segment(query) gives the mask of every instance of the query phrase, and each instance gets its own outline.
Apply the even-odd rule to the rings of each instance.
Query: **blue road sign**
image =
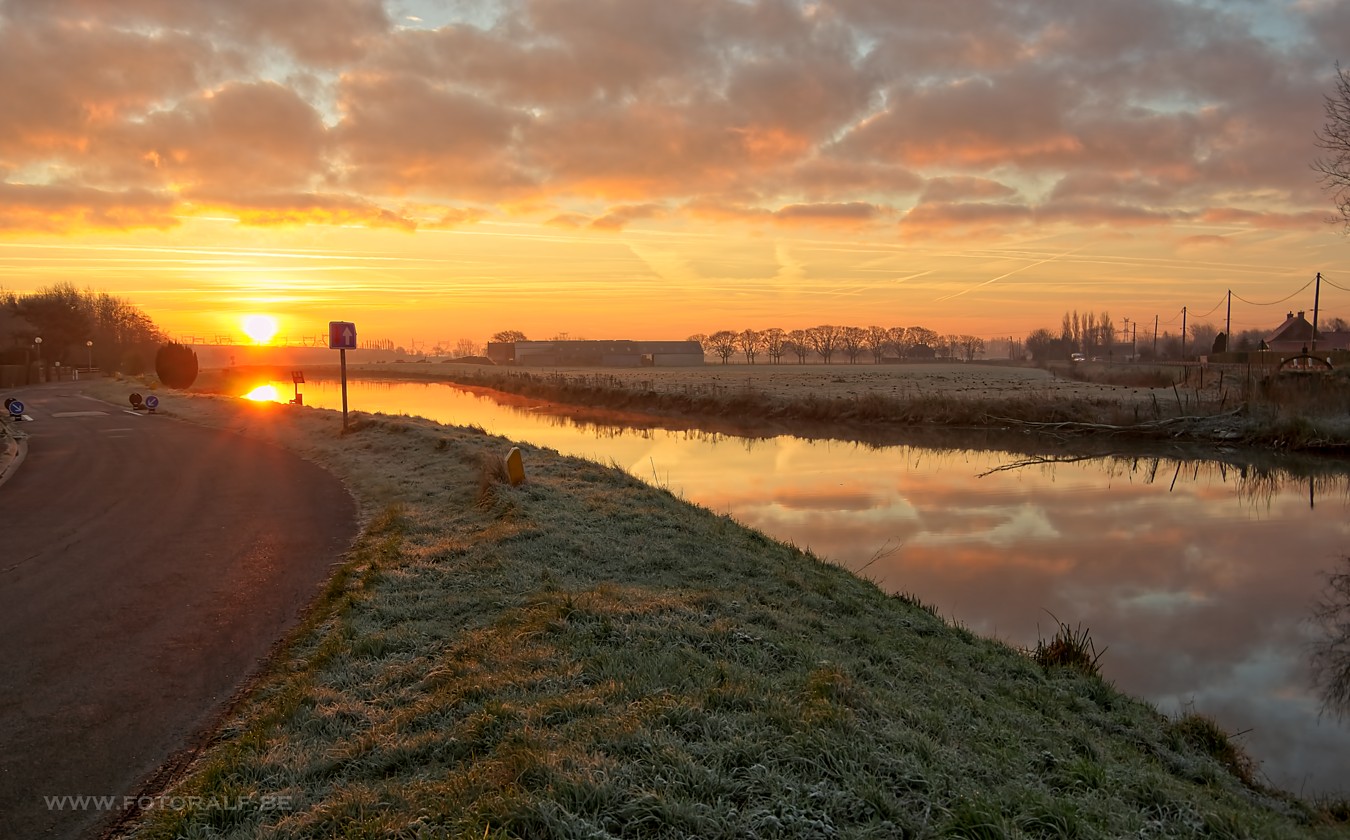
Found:
[[[329,349],[356,349],[356,329],[354,323],[350,322],[332,321],[329,325]]]
[[[156,409],[159,403],[158,397],[152,394],[145,397],[144,403],[147,408],[152,412]]]
[[[23,415],[25,408],[24,404],[18,400],[8,400],[6,401],[10,415],[15,417],[19,417]]]

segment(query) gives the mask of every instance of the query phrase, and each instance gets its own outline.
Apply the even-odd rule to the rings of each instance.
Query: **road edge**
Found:
[[[19,436],[10,428],[10,423],[6,421],[0,421],[0,436],[4,443],[3,451],[0,451],[0,487],[4,484],[16,471],[27,455],[27,435]]]

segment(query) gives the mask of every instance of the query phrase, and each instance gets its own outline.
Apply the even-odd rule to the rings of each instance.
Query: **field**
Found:
[[[1029,396],[1050,400],[1115,400],[1133,402],[1148,400],[1152,389],[1076,380],[1054,370],[1011,364],[949,363],[877,365],[819,364],[709,364],[702,367],[634,368],[497,368],[449,363],[412,363],[393,365],[366,365],[349,367],[349,373],[428,377],[469,377],[491,373],[525,374],[599,383],[626,390],[650,390],[673,393],[719,393],[754,392],[776,401],[796,401],[811,395],[826,399],[849,399],[869,395],[914,398],[924,396],[960,397],[987,400]]]

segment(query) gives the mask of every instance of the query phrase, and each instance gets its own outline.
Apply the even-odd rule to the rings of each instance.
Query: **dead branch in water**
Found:
[[[1021,428],[1052,432],[1066,432],[1134,434],[1156,432],[1182,425],[1205,423],[1232,418],[1241,414],[1243,409],[1238,408],[1222,414],[1208,415],[1190,415],[1125,425],[1072,421],[1045,422],[1020,420],[989,415],[989,420]]]
[[[1066,456],[1032,456],[1009,463],[994,467],[977,475],[979,479],[999,472],[1016,470],[1034,466],[1052,464],[1065,464],[1119,457],[1116,453]]]

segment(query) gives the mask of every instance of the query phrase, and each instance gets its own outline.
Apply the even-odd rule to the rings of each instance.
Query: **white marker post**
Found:
[[[332,321],[329,325],[329,347],[340,351],[341,386],[342,396],[343,426],[344,433],[348,428],[348,411],[346,361],[346,349],[356,349],[356,329],[354,323],[350,322]]]

